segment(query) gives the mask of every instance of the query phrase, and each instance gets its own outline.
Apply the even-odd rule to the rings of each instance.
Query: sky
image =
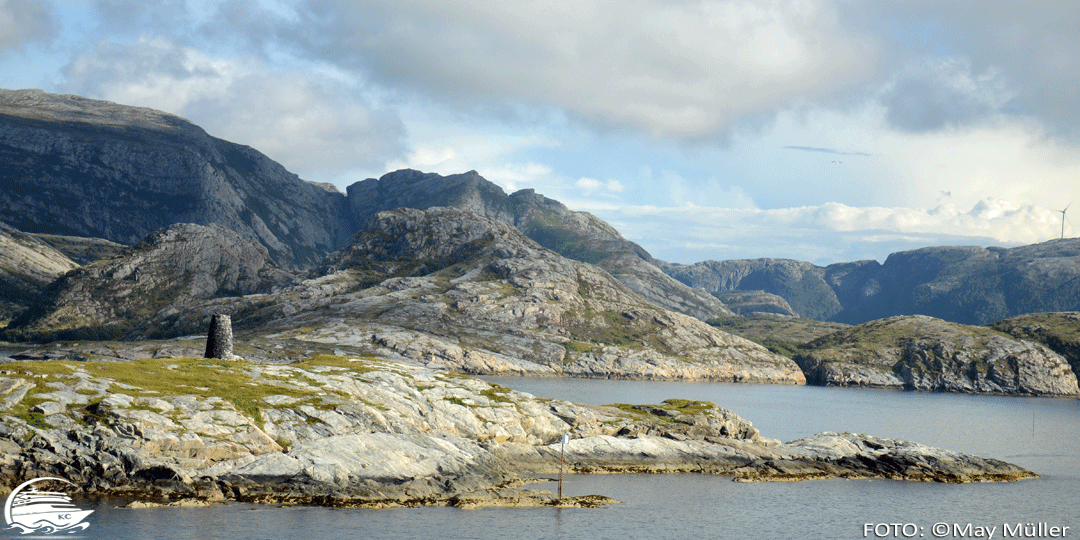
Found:
[[[217,137],[254,147],[305,179],[340,187],[405,167],[446,175],[475,170],[510,193],[525,187],[602,218],[659,259],[675,262],[776,257],[826,264],[887,257],[892,252],[941,245],[1013,246],[1078,235],[1066,207],[1080,199],[1080,3],[1073,1],[849,1],[519,0],[508,2],[476,0],[155,0],[0,0],[0,88],[34,88],[154,108],[184,117]]]

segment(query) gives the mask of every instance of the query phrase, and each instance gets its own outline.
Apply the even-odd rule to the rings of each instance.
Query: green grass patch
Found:
[[[493,385],[491,388],[481,391],[480,394],[486,397],[490,400],[497,403],[514,403],[506,394],[508,394],[513,390],[499,385]]]

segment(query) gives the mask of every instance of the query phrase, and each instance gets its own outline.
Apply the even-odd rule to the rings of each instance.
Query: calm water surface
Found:
[[[725,476],[683,475],[567,475],[565,494],[605,494],[624,502],[602,509],[485,509],[468,511],[444,508],[374,510],[295,508],[234,504],[198,509],[118,509],[113,501],[82,502],[97,510],[82,538],[183,538],[216,539],[260,538],[298,540],[302,538],[502,538],[519,539],[740,538],[864,538],[865,524],[890,523],[905,524],[893,538],[974,538],[980,527],[997,528],[993,538],[1003,538],[1003,524],[1043,522],[1068,529],[1065,538],[1080,538],[1080,400],[919,393],[895,391],[782,386],[489,377],[484,379],[537,395],[598,404],[618,402],[655,403],[671,397],[712,400],[752,421],[765,437],[789,440],[823,431],[848,431],[908,439],[935,446],[1006,460],[1038,472],[1043,478],[1013,483],[955,485],[868,480],[832,480],[786,483],[735,483]],[[555,491],[555,484],[537,486]]]

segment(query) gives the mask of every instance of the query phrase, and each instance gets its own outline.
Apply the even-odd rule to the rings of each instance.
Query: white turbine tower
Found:
[[[1061,232],[1061,238],[1063,239],[1064,232],[1064,228],[1066,216],[1065,214],[1067,210],[1071,205],[1071,201],[1064,209],[1059,211],[1060,212],[1062,213]]]

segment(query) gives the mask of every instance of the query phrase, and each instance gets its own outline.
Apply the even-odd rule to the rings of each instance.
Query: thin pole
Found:
[[[565,460],[565,447],[568,437],[568,433],[564,433],[562,440],[561,448],[560,471],[558,491],[558,497],[561,499],[563,495],[563,475]]]

